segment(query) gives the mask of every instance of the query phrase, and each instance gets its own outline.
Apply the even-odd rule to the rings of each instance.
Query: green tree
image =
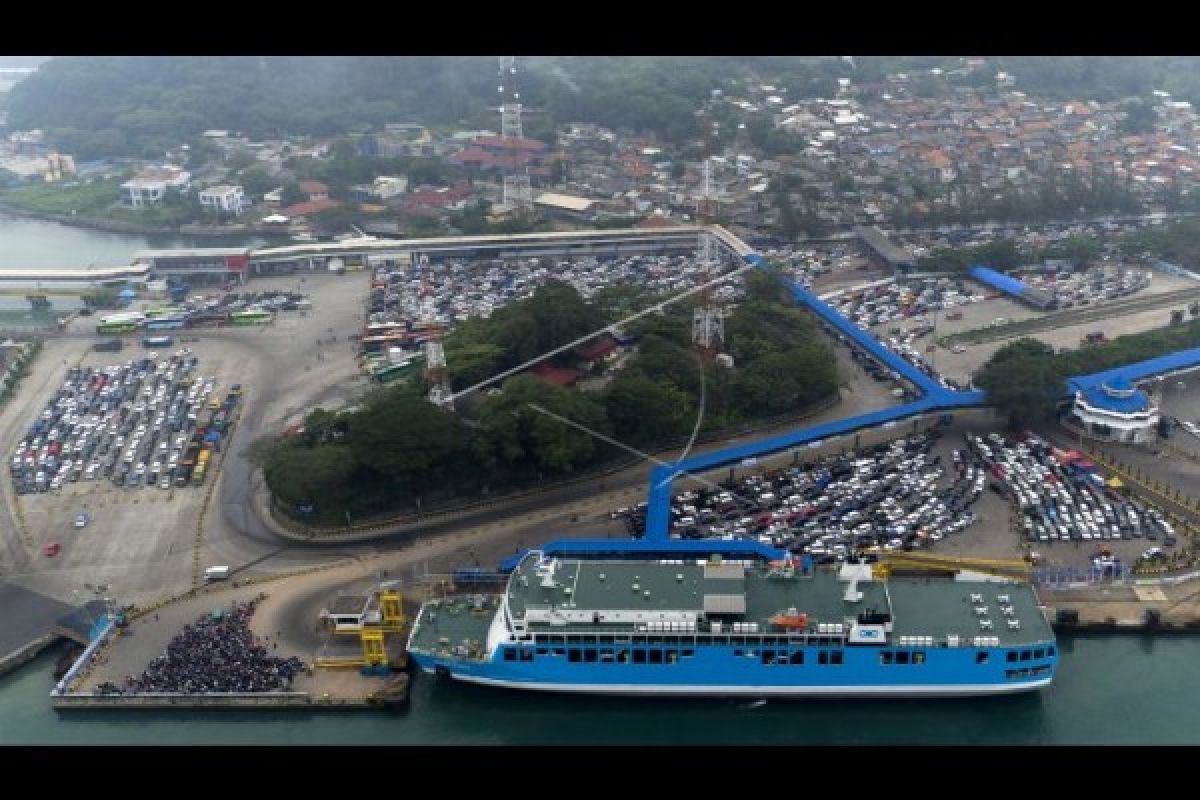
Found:
[[[694,423],[696,401],[672,383],[653,379],[640,370],[626,370],[609,386],[604,398],[604,404],[615,435],[619,440],[629,444],[644,445],[670,440],[686,434]]]
[[[278,186],[278,181],[270,175],[263,166],[252,166],[239,173],[238,180],[248,198],[259,199],[265,194],[271,191]]]
[[[300,188],[298,183],[294,181],[288,181],[282,186],[281,200],[281,204],[286,207],[302,203],[307,201],[308,197]]]
[[[1020,338],[998,350],[975,377],[975,384],[987,392],[989,400],[1008,421],[1009,427],[1015,430],[1053,416],[1058,402],[1066,395],[1066,386],[1060,367],[1055,361],[1053,348],[1036,339]]]

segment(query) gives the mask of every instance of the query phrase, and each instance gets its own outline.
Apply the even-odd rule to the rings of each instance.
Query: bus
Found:
[[[96,327],[97,334],[124,334],[137,332],[138,328],[138,324],[133,321],[116,321],[112,322],[101,322]]]
[[[262,310],[247,310],[234,312],[230,314],[230,319],[233,325],[255,325],[270,324],[274,318],[273,312]]]
[[[145,320],[144,326],[147,331],[176,330],[185,328],[187,322],[186,318],[180,317],[160,317]]]
[[[390,383],[394,381],[406,378],[414,374],[417,370],[418,363],[416,359],[412,359],[400,364],[392,364],[380,367],[374,370],[372,375],[373,379],[379,383],[384,384]]]
[[[145,310],[144,314],[147,318],[170,317],[177,317],[187,312],[185,309],[175,306],[165,306],[161,307],[149,308]]]
[[[115,314],[107,315],[100,317],[100,323],[106,323],[129,322],[140,323],[145,319],[145,315],[139,312],[125,312]]]

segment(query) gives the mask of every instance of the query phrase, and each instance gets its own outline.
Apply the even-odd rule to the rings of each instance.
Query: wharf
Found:
[[[1200,633],[1200,581],[1192,579],[1171,583],[1166,582],[1101,585],[1078,589],[1056,590],[1040,590],[1041,599],[1048,607],[1047,614],[1056,633]]]

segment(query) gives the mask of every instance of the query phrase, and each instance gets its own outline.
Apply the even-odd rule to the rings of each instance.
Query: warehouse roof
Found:
[[[586,198],[548,192],[544,192],[535,198],[535,204],[574,212],[587,212],[595,202]]]

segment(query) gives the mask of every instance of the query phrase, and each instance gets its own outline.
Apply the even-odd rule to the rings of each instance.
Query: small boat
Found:
[[[781,612],[770,617],[769,621],[772,626],[788,630],[795,630],[802,631],[806,629],[808,620],[807,614],[798,612],[796,608],[792,607],[785,612]]]
[[[291,234],[290,238],[294,241],[299,242],[314,242],[318,240],[316,238],[311,232],[302,231]]]
[[[738,706],[739,710],[752,710],[760,708],[767,704],[767,699],[763,698],[758,699]]]

